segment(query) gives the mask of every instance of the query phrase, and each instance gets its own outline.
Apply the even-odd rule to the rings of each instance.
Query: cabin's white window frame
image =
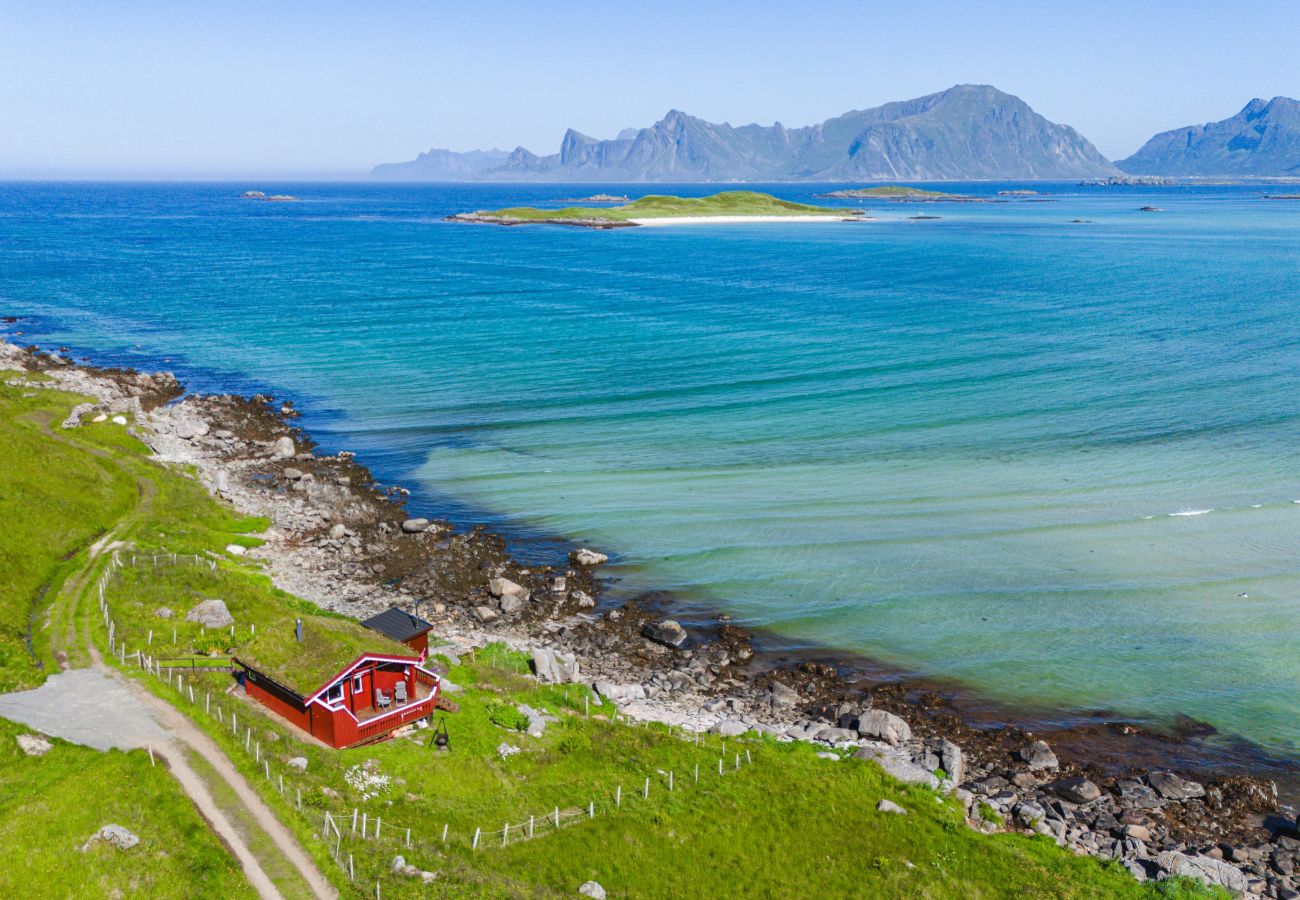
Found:
[[[327,703],[335,703],[343,700],[343,684],[340,682],[329,688],[326,692],[325,698]]]
[[[364,673],[358,673],[353,676],[352,683],[353,696],[358,696],[362,694],[364,690]]]

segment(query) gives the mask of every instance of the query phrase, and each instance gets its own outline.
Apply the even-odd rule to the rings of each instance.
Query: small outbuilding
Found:
[[[428,653],[428,635],[432,628],[432,624],[413,614],[396,607],[390,608],[360,623],[364,626],[421,653]]]

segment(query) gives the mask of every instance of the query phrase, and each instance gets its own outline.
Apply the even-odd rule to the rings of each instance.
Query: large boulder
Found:
[[[802,699],[798,692],[779,681],[774,681],[771,686],[771,692],[772,704],[777,707],[791,707],[797,705]]]
[[[1185,780],[1174,774],[1165,772],[1158,772],[1149,774],[1147,781],[1160,797],[1167,800],[1181,801],[1205,796],[1205,788],[1199,783]]]
[[[234,620],[222,599],[209,599],[198,604],[187,613],[186,621],[194,622],[209,628],[225,628],[234,624]]]
[[[1234,893],[1243,893],[1248,889],[1249,883],[1245,875],[1236,867],[1223,861],[1204,856],[1194,856],[1175,851],[1163,851],[1156,856],[1156,863],[1167,877],[1181,876],[1196,879],[1210,885],[1218,885]]]
[[[549,648],[535,648],[532,652],[533,667],[540,682],[557,684],[577,681],[579,668],[575,654],[558,652]]]
[[[872,761],[876,763],[889,775],[899,781],[908,784],[922,784],[937,789],[939,782],[934,775],[912,761],[909,754],[904,750],[880,744],[871,744],[861,748],[853,754],[854,758]]]
[[[1027,765],[1030,770],[1034,771],[1051,768],[1057,768],[1060,763],[1048,744],[1042,740],[1033,740],[1019,750],[1019,756]]]
[[[1120,796],[1121,805],[1132,808],[1143,809],[1157,808],[1163,805],[1163,801],[1157,793],[1148,786],[1134,780],[1123,780],[1118,782],[1117,786]]]
[[[688,636],[683,627],[674,620],[665,620],[658,623],[647,623],[643,626],[642,635],[655,642],[674,649],[680,648],[685,642]]]
[[[108,824],[103,826],[90,837],[80,848],[83,853],[88,852],[96,843],[105,843],[122,850],[128,850],[139,844],[140,840],[138,836],[122,826],[114,824]]]
[[[882,739],[892,744],[897,744],[911,739],[912,733],[909,725],[905,720],[887,711],[872,709],[864,712],[859,719],[858,732],[864,738]]]
[[[45,736],[37,733],[24,733],[16,736],[16,741],[21,751],[28,756],[42,756],[50,751],[53,745]]]
[[[1048,790],[1060,798],[1069,802],[1079,804],[1088,803],[1100,798],[1101,793],[1096,784],[1084,777],[1068,777],[1059,779],[1048,785]]]
[[[496,577],[489,580],[489,591],[493,596],[498,598],[513,597],[526,602],[529,597],[529,592],[527,588],[511,580],[501,577]]]
[[[751,730],[751,726],[739,720],[733,719],[725,719],[720,721],[711,728],[710,731],[724,738],[732,738],[741,736]]]
[[[948,779],[957,785],[965,781],[965,761],[963,752],[957,744],[945,738],[940,741],[939,748],[942,768],[947,774]]]
[[[521,611],[526,605],[526,600],[514,594],[508,594],[500,598],[500,606],[501,612],[505,615],[514,615]]]
[[[608,556],[604,554],[585,548],[581,548],[572,554],[572,559],[577,565],[587,567],[592,567],[600,565],[608,561]]]
[[[646,695],[644,687],[639,684],[618,684],[602,680],[593,682],[593,689],[601,696],[617,704],[621,704],[637,700],[645,699]]]

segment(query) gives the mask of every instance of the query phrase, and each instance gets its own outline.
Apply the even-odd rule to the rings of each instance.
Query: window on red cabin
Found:
[[[329,688],[326,694],[326,698],[327,702],[336,702],[342,699],[343,689],[343,685],[340,683]]]
[[[364,688],[364,681],[363,676],[358,674],[359,675],[354,676],[353,683],[353,694],[357,695],[361,694]]]

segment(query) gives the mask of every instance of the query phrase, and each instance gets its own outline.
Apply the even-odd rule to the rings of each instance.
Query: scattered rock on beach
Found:
[[[139,844],[140,840],[138,836],[122,826],[114,824],[108,824],[103,826],[90,837],[80,848],[81,852],[88,852],[96,843],[106,843],[122,850],[128,850]]]
[[[539,680],[544,683],[570,683],[578,680],[579,665],[575,655],[571,653],[561,653],[549,648],[535,648],[532,652],[533,666]]]
[[[889,775],[899,781],[908,784],[924,784],[933,788],[938,786],[938,781],[934,775],[912,761],[910,755],[907,751],[881,744],[871,744],[861,748],[854,753],[853,758],[874,761]]]
[[[292,438],[288,436],[282,436],[275,441],[273,449],[273,454],[276,458],[283,459],[292,459],[296,454],[296,449]]]
[[[1035,771],[1050,768],[1057,768],[1060,763],[1045,740],[1033,740],[1019,750],[1019,755],[1031,771]]]
[[[501,577],[496,577],[489,580],[489,592],[495,598],[516,598],[522,601],[527,601],[529,594],[528,589],[512,580]]]
[[[421,533],[427,530],[431,523],[429,519],[418,517],[405,520],[401,523],[401,528],[404,533],[411,534]]]
[[[499,614],[489,606],[475,606],[473,611],[478,620],[485,624],[493,622],[499,619]]]
[[[911,729],[907,722],[900,717],[886,711],[873,709],[863,713],[859,720],[858,732],[862,737],[882,739],[892,744],[898,744],[910,740],[912,736]]]
[[[1100,789],[1089,779],[1082,777],[1069,777],[1060,779],[1048,785],[1048,789],[1059,797],[1071,803],[1088,803],[1098,799],[1101,795]]]
[[[198,623],[208,628],[221,628],[228,627],[234,624],[234,620],[223,600],[219,599],[210,599],[202,602],[197,605],[186,614],[186,621]]]
[[[1190,799],[1203,797],[1205,793],[1203,786],[1196,782],[1185,780],[1174,774],[1166,772],[1157,772],[1149,774],[1147,781],[1159,796],[1167,800],[1183,801]]]
[[[589,567],[593,567],[603,564],[608,561],[608,556],[604,554],[585,548],[581,548],[573,553],[573,560],[578,565]]]
[[[1219,885],[1234,893],[1242,893],[1248,889],[1249,883],[1245,875],[1237,867],[1225,862],[1205,856],[1195,856],[1175,851],[1165,851],[1156,855],[1156,862],[1160,869],[1170,877],[1182,876],[1196,879],[1207,884]]]
[[[685,642],[688,636],[683,627],[674,620],[665,620],[658,623],[647,623],[643,626],[642,635],[655,642],[674,649],[680,648]]]

